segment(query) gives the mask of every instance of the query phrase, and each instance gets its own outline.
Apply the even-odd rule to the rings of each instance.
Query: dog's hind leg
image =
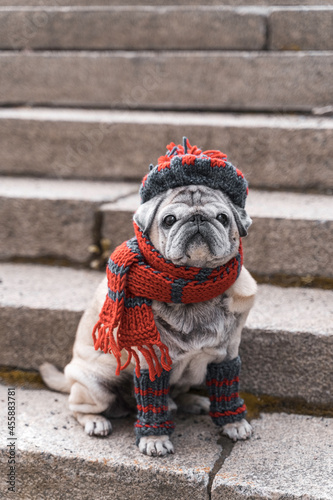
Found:
[[[42,378],[45,384],[51,389],[61,392],[69,394],[71,389],[71,383],[62,372],[58,370],[55,366],[50,363],[45,362],[40,366],[39,370]]]
[[[202,414],[208,414],[210,410],[210,401],[208,397],[190,393],[186,393],[184,394],[180,394],[174,399],[179,409],[187,413],[199,415]]]
[[[72,386],[69,398],[69,406],[74,416],[84,428],[86,433],[91,436],[106,436],[111,433],[112,429],[111,422],[105,416],[101,415],[102,412],[106,411],[113,399],[115,400],[116,396],[109,393],[107,398],[102,402],[93,399],[87,388],[78,382],[75,382]]]

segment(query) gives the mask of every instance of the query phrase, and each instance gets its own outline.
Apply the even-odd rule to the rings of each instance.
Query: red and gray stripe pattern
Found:
[[[168,408],[169,378],[169,372],[165,370],[151,382],[149,375],[149,370],[141,369],[139,378],[134,374],[134,388],[137,406],[137,420],[135,424],[135,431],[138,445],[140,437],[152,435],[170,435],[174,429],[174,424],[171,419]]]
[[[213,150],[203,151],[196,146],[191,146],[187,138],[183,137],[183,145],[176,146],[173,142],[167,146],[168,151],[165,155],[160,157],[156,166],[151,165],[150,171],[143,179],[140,190],[141,200],[144,203],[155,196],[172,188],[190,185],[204,185],[214,189],[220,190],[227,194],[234,204],[244,208],[248,191],[248,184],[242,172],[227,160],[227,156],[219,150]]]
[[[107,269],[108,285],[108,293],[93,332],[94,346],[106,353],[112,353],[117,359],[116,374],[127,367],[133,357],[136,363],[136,376],[140,375],[140,363],[137,350],[144,356],[149,368],[151,381],[156,375],[161,376],[162,370],[170,370],[172,363],[167,346],[162,343],[155,321],[152,309],[152,301],[190,304],[206,301],[221,295],[233,285],[240,274],[243,259],[242,244],[240,240],[239,254],[222,266],[212,269],[193,267],[177,266],[164,258],[138,226],[134,222],[135,237],[116,248],[110,257]],[[122,365],[121,352],[124,348],[128,354],[128,360]],[[156,349],[160,351],[161,357],[157,358]]]
[[[206,384],[209,392],[210,400],[210,415],[216,425],[220,426],[237,421],[242,420],[246,415],[246,407],[243,400],[239,396],[239,377],[241,365],[240,356],[230,361],[224,362],[218,364],[212,363],[208,365],[207,369]]]

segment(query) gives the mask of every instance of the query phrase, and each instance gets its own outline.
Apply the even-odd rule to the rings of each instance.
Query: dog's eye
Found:
[[[165,227],[171,227],[176,221],[176,217],[172,215],[168,215],[163,219],[163,223]]]
[[[228,215],[224,213],[220,213],[222,214],[218,214],[217,217],[216,217],[219,222],[224,226],[228,225],[229,219]]]

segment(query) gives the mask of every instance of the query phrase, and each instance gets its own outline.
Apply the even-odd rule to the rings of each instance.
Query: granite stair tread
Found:
[[[246,209],[253,220],[253,224],[249,231],[249,236],[243,240],[246,258],[245,262],[249,270],[259,275],[285,274],[299,276],[318,276],[333,277],[333,270],[331,263],[333,258],[332,251],[332,227],[333,201],[332,196],[275,191],[277,192],[250,189]],[[103,216],[102,235],[106,238],[112,234],[117,235],[111,245],[118,245],[132,233],[132,215],[140,202],[137,194],[133,194],[116,202],[102,206],[101,211]]]
[[[273,3],[269,0],[182,0],[181,5],[193,5],[208,6],[213,5],[218,6],[222,5],[229,6],[263,6],[268,7]],[[112,5],[119,6],[119,0],[58,0],[53,4],[56,6],[63,6],[67,7],[76,6],[108,6]],[[283,7],[290,6],[298,7],[303,6],[332,6],[332,0],[325,0],[324,2],[321,0],[274,0],[274,5]],[[41,5],[39,0],[2,0],[1,4],[5,7],[6,6],[11,7],[15,6],[22,7],[32,6],[36,7],[40,7]],[[165,0],[145,0],[144,5],[157,6],[165,6]],[[134,6],[142,6],[142,0],[126,0],[123,5]],[[179,1],[175,0],[168,0],[168,5],[179,5]]]
[[[269,285],[259,285],[256,303],[250,314],[243,332],[241,347],[241,354],[243,362],[242,375],[242,389],[253,393],[273,395],[277,397],[302,399],[312,404],[327,405],[333,402],[330,388],[330,381],[333,375],[331,363],[333,351],[333,291],[308,288],[282,288]],[[0,321],[1,331],[5,332],[0,359],[0,365],[16,366],[26,369],[36,369],[46,360],[62,368],[70,359],[77,325],[83,311],[89,303],[104,273],[47,266],[3,263],[0,267]],[[25,346],[23,350],[17,351],[17,345]]]
[[[13,177],[3,176],[0,185],[0,204],[3,215],[0,225],[0,236],[7,244],[2,246],[0,256],[2,260],[10,258],[57,258],[87,265],[90,256],[88,247],[98,243],[101,238],[110,240],[111,249],[133,235],[132,216],[139,203],[138,184],[133,182],[112,182]],[[333,198],[326,195],[293,193],[287,192],[272,192],[250,189],[247,206],[248,211],[254,222],[248,238],[244,239],[244,246],[247,257],[247,265],[250,271],[264,275],[281,273],[303,276],[333,277],[333,270],[331,265],[332,253]],[[295,251],[301,238],[302,242],[301,251]]]
[[[149,162],[155,163],[168,143],[181,141],[184,135],[204,150],[214,147],[226,152],[233,163],[243,170],[251,187],[324,191],[333,189],[333,171],[331,161],[333,154],[333,119],[329,117],[298,115],[210,113],[132,111],[37,108],[1,108],[0,113],[0,145],[2,153],[0,165],[0,172],[7,175],[19,175],[62,178],[93,178],[97,180],[140,180],[145,175]]]
[[[113,420],[113,433],[105,439],[88,437],[70,414],[67,405],[67,396],[46,390],[25,390],[17,388],[15,392],[17,432],[15,447],[20,466],[16,483],[17,492],[29,500],[35,498],[66,499],[78,498],[87,499],[105,497],[133,500],[155,499],[157,491],[163,491],[163,499],[179,500],[190,497],[194,499],[235,500],[251,497],[256,499],[277,498],[328,500],[332,498],[333,486],[332,473],[333,419],[327,418],[282,414],[261,414],[260,418],[252,421],[254,436],[249,441],[237,443],[233,446],[220,439],[218,430],[207,416],[189,416],[182,414],[175,416],[176,430],[173,440],[176,454],[160,459],[141,455],[134,443],[133,418]],[[6,473],[8,429],[3,425],[0,429],[1,437],[2,472]],[[1,417],[6,418],[7,387],[0,385]],[[1,486],[3,495],[7,495],[7,486],[3,480]],[[228,457],[223,456],[223,451],[229,449]]]
[[[105,272],[89,270],[92,259],[104,260],[105,253],[133,235],[132,216],[139,203],[138,183],[169,142],[180,142],[184,134],[202,149],[221,148],[244,173],[251,186],[246,208],[254,222],[244,243],[245,265],[261,282],[333,283],[333,188],[332,151],[333,1],[323,4],[317,0],[245,0],[185,0],[153,1],[128,0],[124,6],[117,0],[59,0],[45,7],[40,0],[2,0],[0,8],[0,214],[0,329],[2,333],[0,363],[4,373],[14,369],[34,371],[46,360],[62,369],[70,361],[77,324]],[[282,287],[259,283],[256,301],[244,327],[240,349],[242,363],[241,386],[245,399],[264,403],[254,410],[252,440],[234,444],[223,438],[208,416],[176,415],[175,454],[159,459],[141,455],[135,445],[132,417],[112,421],[113,433],[105,439],[89,438],[69,412],[67,396],[44,389],[15,388],[16,432],[14,440],[7,425],[0,426],[0,469],[2,479],[10,472],[8,458],[13,447],[17,454],[16,496],[25,500],[113,498],[117,500],[177,499],[237,500],[248,499],[333,500],[333,419],[322,415],[332,415],[333,345],[333,290]],[[3,422],[7,419],[8,387],[0,382],[0,415]],[[289,413],[260,413],[267,402],[276,408],[290,408]],[[4,481],[0,482],[0,496],[11,497]]]
[[[331,105],[333,96],[331,82],[333,78],[333,51],[211,51],[198,50],[162,51],[30,51],[0,51],[0,71],[3,76],[0,92],[0,106],[16,105],[90,107],[129,109],[240,111],[282,111],[311,112],[315,108]]]
[[[250,6],[212,5],[172,5],[162,6],[136,5],[62,6],[58,5],[37,7],[29,6],[0,6],[0,49],[67,50],[104,50],[108,49],[143,50],[147,49],[158,50],[205,49],[222,50],[332,50],[331,26],[333,13],[333,6],[294,6],[274,7],[254,5]],[[130,29],[135,24],[136,30]]]

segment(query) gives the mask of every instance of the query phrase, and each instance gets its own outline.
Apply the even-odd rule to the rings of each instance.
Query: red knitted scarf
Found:
[[[117,247],[110,257],[107,267],[108,293],[97,323],[94,328],[93,335],[95,350],[100,349],[106,353],[113,353],[117,360],[117,375],[128,366],[133,356],[136,362],[136,375],[140,377],[140,364],[138,355],[134,347],[143,355],[148,364],[150,379],[154,380],[156,375],[160,376],[163,368],[169,372],[172,363],[167,346],[162,343],[154,319],[152,308],[152,300],[169,303],[182,303],[186,304],[207,301],[224,293],[236,280],[239,275],[243,261],[242,244],[239,248],[239,254],[224,265],[214,269],[177,266],[165,260],[134,222],[135,237]],[[125,364],[121,367],[121,352],[124,348],[128,353],[128,358]],[[157,356],[154,347],[160,349],[160,360]]]

